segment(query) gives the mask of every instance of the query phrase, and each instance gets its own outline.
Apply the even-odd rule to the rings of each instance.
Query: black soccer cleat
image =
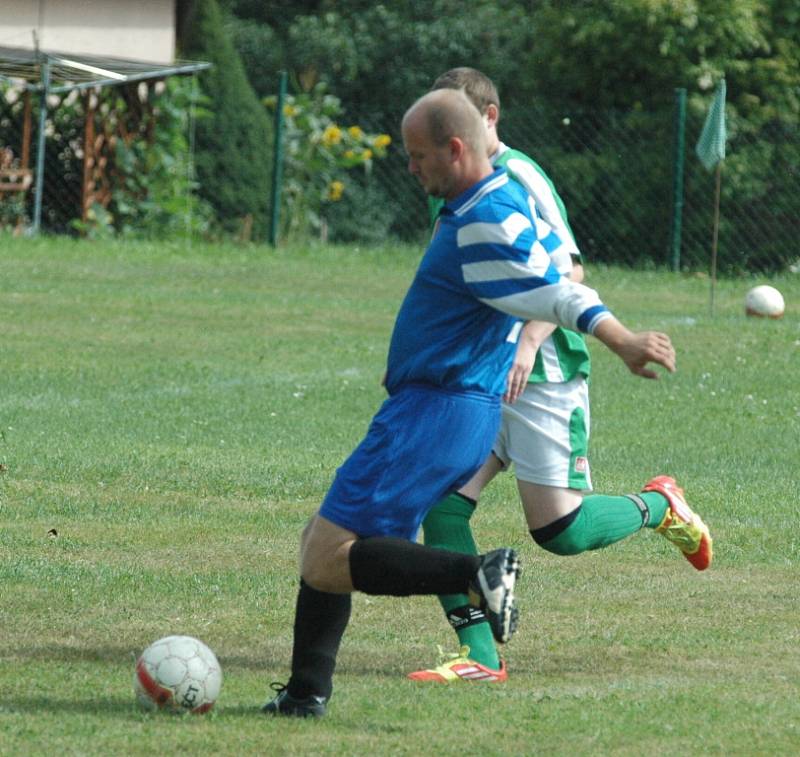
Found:
[[[495,639],[500,643],[507,643],[516,631],[518,616],[518,610],[515,605],[514,594],[515,583],[519,573],[519,565],[516,552],[509,548],[500,548],[484,555],[479,569],[469,588],[470,603],[481,608],[486,615]]]
[[[270,687],[276,692],[276,696],[261,707],[261,712],[268,715],[302,717],[321,717],[326,714],[327,697],[312,695],[302,698],[296,698],[289,694],[287,685],[273,682]]]

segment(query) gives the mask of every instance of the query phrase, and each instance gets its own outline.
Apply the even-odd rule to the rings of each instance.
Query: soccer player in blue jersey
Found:
[[[572,555],[613,544],[648,525],[675,543],[698,570],[707,568],[711,559],[711,539],[706,526],[689,508],[673,479],[660,475],[646,484],[643,492],[618,496],[593,494],[588,458],[590,357],[582,334],[547,323],[530,321],[523,327],[504,399],[501,430],[492,453],[475,477],[464,488],[447,496],[430,511],[423,522],[425,544],[478,554],[469,523],[482,490],[499,472],[513,463],[527,524],[535,542],[553,554]],[[522,185],[534,201],[536,209],[561,239],[561,251],[573,257],[572,279],[583,280],[581,260],[562,201],[548,176],[533,159],[501,143],[497,130],[500,113],[499,96],[492,80],[474,68],[454,68],[438,77],[431,89],[451,88],[463,90],[483,116],[487,134],[487,147],[492,165],[505,167],[511,177]],[[461,649],[436,667],[410,673],[411,679],[446,683],[462,681],[501,682],[508,677],[482,612],[469,604],[464,594],[439,597],[447,618],[459,638]],[[437,214],[442,201],[431,200],[432,208]]]
[[[525,191],[488,161],[485,130],[479,112],[461,91],[441,90],[424,95],[406,113],[401,126],[410,169],[427,192],[446,199],[437,228],[398,313],[389,348],[386,377],[388,397],[374,417],[364,439],[341,466],[317,514],[312,517],[301,538],[301,582],[297,598],[290,679],[261,710],[270,715],[319,716],[326,712],[339,645],[349,619],[352,591],[395,596],[468,592],[474,606],[486,612],[497,642],[506,642],[515,630],[514,584],[518,568],[515,552],[507,547],[479,556],[425,546],[413,542],[425,514],[443,495],[464,485],[489,455],[500,423],[500,399],[513,357],[520,318],[546,320],[595,336],[621,358],[632,372],[650,378],[658,378],[650,362],[674,371],[675,355],[669,336],[655,332],[632,333],[609,312],[593,290],[562,278],[555,264],[561,240],[536,215]]]

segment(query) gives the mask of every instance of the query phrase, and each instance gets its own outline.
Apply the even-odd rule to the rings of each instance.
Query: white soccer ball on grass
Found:
[[[774,287],[767,285],[759,285],[749,290],[746,295],[745,300],[745,311],[748,316],[775,318],[779,318],[783,316],[785,307],[784,299],[781,293]]]
[[[211,709],[219,696],[222,683],[222,671],[215,654],[201,641],[191,636],[173,635],[160,639],[147,647],[137,660],[133,680],[135,694],[139,705],[148,710],[161,709],[174,712],[204,713]]]

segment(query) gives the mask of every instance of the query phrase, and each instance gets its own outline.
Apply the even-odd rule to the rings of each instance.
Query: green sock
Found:
[[[621,540],[641,529],[645,518],[642,506],[647,510],[647,527],[656,528],[663,520],[667,507],[665,498],[656,492],[647,492],[630,497],[624,496],[592,495],[584,497],[581,506],[571,514],[543,528],[532,532],[533,539],[547,550],[560,555],[574,555],[590,550],[599,549]]]
[[[468,499],[454,492],[441,500],[428,514],[423,522],[424,539],[426,545],[474,555],[479,554],[471,530],[469,521],[475,509],[476,505]],[[488,623],[481,614],[482,619],[475,623],[475,610],[469,606],[469,600],[466,594],[439,595],[439,600],[449,621],[456,631],[461,645],[468,645],[470,649],[470,658],[494,670],[500,669],[500,662],[494,640]]]
[[[658,527],[664,519],[669,506],[667,499],[661,494],[657,492],[644,492],[637,495],[640,499],[644,501],[649,511],[649,519],[646,525],[647,528],[654,529]]]

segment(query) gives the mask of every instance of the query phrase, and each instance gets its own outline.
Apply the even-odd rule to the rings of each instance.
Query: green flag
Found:
[[[696,153],[707,170],[713,170],[717,164],[725,159],[726,134],[725,113],[726,85],[724,77],[718,85],[714,100],[709,111],[700,137],[696,147]]]

